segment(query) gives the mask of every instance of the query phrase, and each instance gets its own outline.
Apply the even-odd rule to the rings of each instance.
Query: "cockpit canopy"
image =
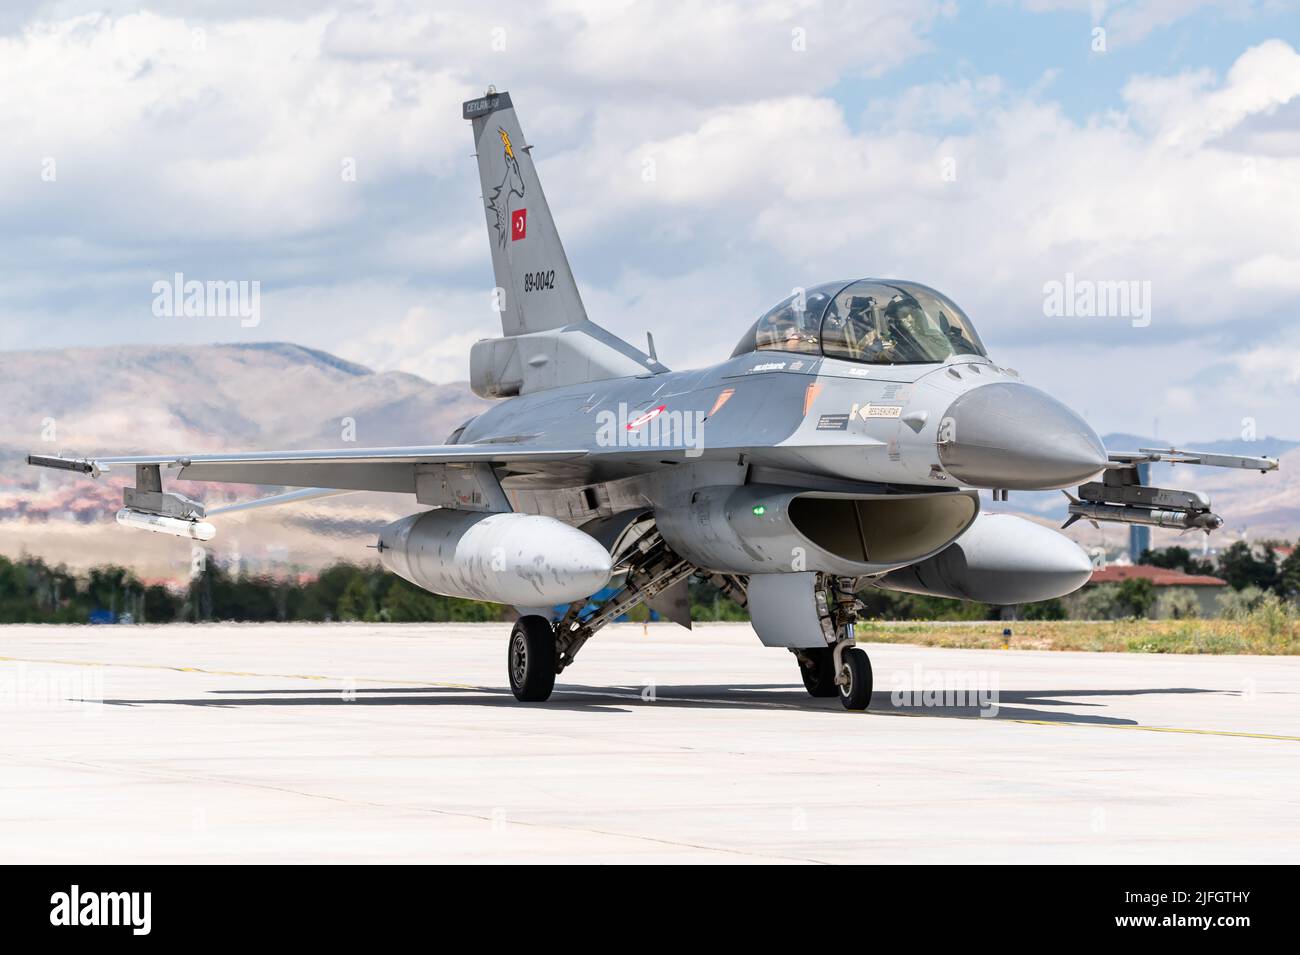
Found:
[[[734,357],[758,350],[793,352],[870,364],[902,364],[939,363],[954,355],[983,355],[987,354],[968,317],[951,300],[936,291],[917,283],[888,280],[865,279],[850,283],[830,283],[798,292],[768,311],[750,329],[732,353]]]

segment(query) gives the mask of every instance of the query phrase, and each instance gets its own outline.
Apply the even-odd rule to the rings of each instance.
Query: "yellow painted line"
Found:
[[[429,681],[370,678],[300,674],[270,673],[221,670],[195,667],[140,663],[119,663],[84,660],[46,659],[0,656],[0,662],[12,662],[54,665],[162,670],[177,672],[240,677],[310,680],[314,681],[359,682],[390,684],[472,690],[480,687],[465,684]]]
[[[1300,742],[1300,737],[1257,733],[1129,724],[1036,720],[1006,717],[988,718],[972,717],[948,717],[952,719],[993,724],[1002,723],[1017,723],[1029,725],[1075,728],[1090,728],[1135,730],[1152,732],[1248,738],[1282,741]],[[857,715],[883,717],[922,718],[940,718],[924,712],[873,709],[865,711],[850,711]]]
[[[1130,724],[1078,723],[1063,721],[1032,720],[1024,719],[1009,719],[1002,722],[1013,722],[1032,725],[1133,730],[1152,732],[1235,737],[1300,742],[1300,737],[1257,733],[1140,725]]]

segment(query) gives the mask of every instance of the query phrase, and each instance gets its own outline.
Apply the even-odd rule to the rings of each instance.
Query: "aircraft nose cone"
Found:
[[[1109,460],[1103,444],[1091,427],[1074,412],[1042,391],[1020,383],[1000,382],[979,386],[958,397],[950,406],[940,427],[938,447],[940,460],[945,470],[967,486],[1028,490],[1059,489],[1082,483],[1097,474]]]

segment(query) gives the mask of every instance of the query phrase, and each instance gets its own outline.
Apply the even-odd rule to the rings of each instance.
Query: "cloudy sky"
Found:
[[[469,2],[178,0],[131,4],[16,1],[0,11],[0,349],[169,342],[288,340],[443,382],[467,378],[469,343],[497,332],[484,215],[461,102],[492,85],[511,92],[592,318],[633,342],[652,329],[664,362],[684,368],[723,358],[756,315],[798,286],[857,276],[909,277],[946,291],[970,313],[993,357],[1083,411],[1098,429],[1153,433],[1174,440],[1236,436],[1249,417],[1260,433],[1300,439],[1300,11],[1282,0],[1055,0],[653,3],[583,0]],[[260,281],[262,321],[155,316],[152,283],[178,272],[195,279]],[[1045,285],[1074,280],[1150,283],[1150,318],[1045,315]]]

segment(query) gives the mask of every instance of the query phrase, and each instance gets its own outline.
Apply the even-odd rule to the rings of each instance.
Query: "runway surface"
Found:
[[[790,654],[761,647],[746,625],[618,626],[591,640],[547,704],[519,705],[505,685],[506,625],[338,625],[122,627],[0,627],[0,860],[7,862],[863,862],[1294,862],[1300,849],[1300,659],[957,650],[869,644],[877,689],[870,713],[854,714],[804,693]]]

